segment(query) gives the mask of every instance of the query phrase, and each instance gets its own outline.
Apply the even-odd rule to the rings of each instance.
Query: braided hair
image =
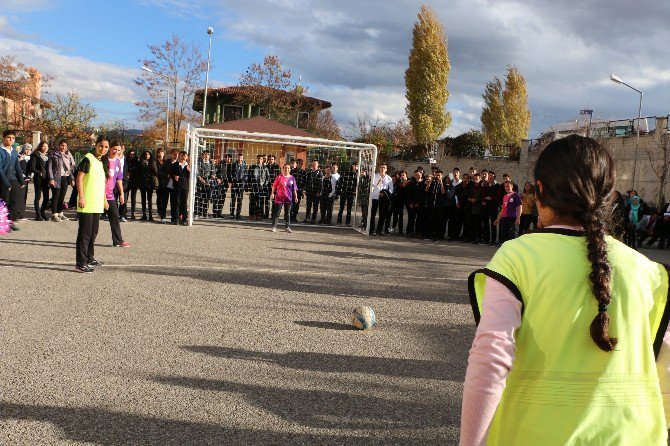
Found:
[[[611,300],[610,288],[611,268],[608,259],[605,236],[612,224],[612,207],[615,197],[614,189],[615,171],[614,162],[609,152],[593,139],[575,135],[571,135],[553,142],[541,153],[535,166],[534,175],[540,186],[536,187],[536,196],[543,205],[551,209],[558,215],[579,223],[583,226],[586,239],[587,257],[591,264],[591,272],[588,276],[593,294],[598,304],[598,312],[590,326],[590,334],[597,347],[606,352],[613,352],[618,340],[609,334],[610,318],[607,308]]]

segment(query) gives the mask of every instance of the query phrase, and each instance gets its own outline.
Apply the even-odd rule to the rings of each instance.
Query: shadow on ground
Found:
[[[0,420],[20,420],[49,423],[60,429],[67,440],[107,446],[126,445],[168,446],[253,445],[313,445],[317,446],[364,445],[392,445],[407,446],[420,443],[401,437],[346,436],[277,432],[266,430],[259,430],[232,428],[214,424],[145,417],[127,413],[115,412],[99,408],[74,408],[40,405],[31,405],[8,403],[0,403]],[[445,438],[422,440],[420,444],[436,445],[445,443]],[[203,383],[184,381],[174,378],[174,383],[193,384],[201,387]],[[169,379],[165,383],[174,384]]]
[[[323,390],[313,390],[293,389],[245,384],[231,381],[169,376],[154,376],[152,379],[159,383],[201,390],[242,394],[251,404],[260,409],[269,411],[285,420],[304,426],[314,428],[343,429],[406,429],[437,428],[448,425],[449,421],[446,414],[459,409],[456,401],[446,402],[406,401],[392,400],[358,393],[346,393]]]
[[[222,358],[246,360],[277,364],[282,367],[299,370],[305,370],[330,373],[361,373],[400,377],[441,380],[448,381],[454,380],[454,375],[458,378],[459,373],[451,366],[449,362],[425,360],[386,358],[307,352],[270,353],[234,348],[215,346],[183,346],[182,348],[189,351]]]
[[[317,321],[294,321],[295,324],[306,327],[315,328],[334,330],[343,331],[351,331],[358,330],[353,325],[340,323]]]
[[[300,292],[333,296],[358,296],[448,303],[468,303],[464,284],[460,293],[458,289],[447,288],[437,283],[426,282],[419,294],[414,283],[408,282],[400,282],[393,284],[393,293],[389,292],[387,285],[381,286],[378,280],[373,280],[374,276],[359,276],[354,272],[344,281],[341,276],[313,275],[296,271],[295,275],[284,272],[272,272],[264,271],[262,275],[252,269],[246,270],[233,269],[221,271],[205,267],[191,268],[186,268],[175,266],[168,269],[158,269],[153,267],[135,266],[131,267],[119,266],[110,267],[110,269],[130,270],[134,273],[139,273],[168,276],[172,278],[181,277],[205,281],[211,284],[224,283],[258,287],[281,292]],[[380,280],[385,277],[380,274]]]

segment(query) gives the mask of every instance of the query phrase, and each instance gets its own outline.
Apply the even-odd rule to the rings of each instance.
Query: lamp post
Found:
[[[166,114],[166,123],[165,140],[164,144],[166,153],[168,149],[169,129],[169,107],[170,105],[169,88],[166,88],[167,103]],[[167,76],[156,72],[149,68],[143,65],[141,68],[142,70],[162,77],[167,79]]]
[[[214,31],[213,27],[208,27],[207,32],[209,36],[209,44],[206,75],[206,80],[204,93],[203,106],[202,127],[206,126],[205,125],[206,115],[206,108],[207,98],[208,84],[210,65],[211,56],[212,38]]]
[[[610,80],[616,83],[624,85],[631,89],[635,91],[640,94],[638,113],[637,130],[635,150],[634,160],[632,181],[632,185],[631,189],[635,189],[636,166],[637,162],[639,143],[640,130],[641,118],[641,109],[643,96],[643,92],[622,81],[619,77],[614,74],[610,74]]]
[[[590,137],[591,126],[592,122],[592,118],[593,110],[591,109],[583,109],[581,110],[580,111],[580,115],[589,115],[589,122],[587,130],[587,137]]]

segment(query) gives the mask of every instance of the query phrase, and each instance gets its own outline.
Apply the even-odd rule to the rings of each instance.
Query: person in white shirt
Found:
[[[380,215],[376,229],[376,235],[383,235],[384,224],[389,210],[391,193],[393,193],[393,182],[391,177],[386,174],[387,170],[387,163],[381,163],[378,168],[378,173],[375,173],[372,183],[372,190],[371,194],[372,200],[372,207],[370,217],[370,223],[369,234],[372,235],[375,227],[375,219],[378,209]]]
[[[333,162],[331,165],[331,175],[332,191],[330,195],[330,199],[331,198],[334,200],[337,194],[336,187],[337,187],[337,183],[340,177],[340,175],[338,172],[339,166],[337,162]]]

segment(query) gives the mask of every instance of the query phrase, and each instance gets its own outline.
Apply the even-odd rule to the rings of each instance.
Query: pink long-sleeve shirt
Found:
[[[514,334],[521,324],[521,304],[507,287],[494,279],[486,276],[484,300],[480,320],[469,356],[464,386],[461,420],[461,429],[460,446],[485,446],[488,435],[488,430],[506,385],[506,379],[513,365],[515,354],[515,341]],[[670,328],[666,331],[657,361],[657,369],[666,416],[666,422],[670,427]],[[564,226],[549,226],[555,228],[582,229]]]

